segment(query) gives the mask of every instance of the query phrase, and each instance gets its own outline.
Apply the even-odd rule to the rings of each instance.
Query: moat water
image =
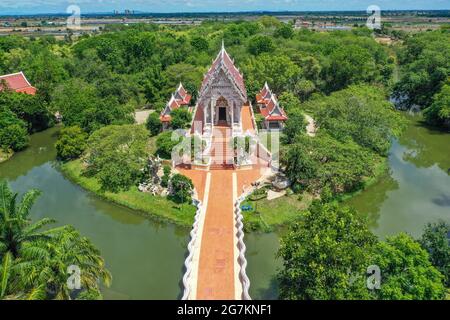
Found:
[[[145,219],[127,209],[107,202],[85,191],[65,178],[58,169],[54,146],[58,127],[31,136],[31,147],[17,154],[12,159],[0,165],[0,178],[6,178],[13,190],[22,193],[31,188],[41,189],[43,193],[32,210],[33,219],[48,217],[56,219],[59,225],[72,224],[85,236],[89,237],[100,250],[113,276],[112,287],[102,289],[105,299],[179,299],[182,292],[181,281],[189,236],[189,230]],[[443,219],[450,222],[450,176],[447,172],[450,167],[450,134],[423,127],[419,118],[412,118],[411,123],[402,138],[394,142],[389,157],[390,173],[365,191],[347,202],[369,217],[372,229],[381,237],[404,231],[419,236],[425,223]],[[245,241],[247,246],[248,274],[251,281],[250,295],[255,299],[271,299],[277,297],[276,271],[282,264],[275,256],[279,245],[278,233],[260,234],[246,234]]]

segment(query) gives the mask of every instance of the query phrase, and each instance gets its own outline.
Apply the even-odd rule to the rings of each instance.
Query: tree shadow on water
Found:
[[[435,198],[434,197],[431,201],[438,206],[443,207],[450,207],[450,196],[445,194],[441,194],[439,197]]]

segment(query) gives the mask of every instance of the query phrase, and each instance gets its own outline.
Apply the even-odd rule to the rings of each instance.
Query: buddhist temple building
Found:
[[[181,107],[185,107],[192,111],[189,107],[191,100],[192,96],[187,92],[181,82],[174,94],[172,94],[171,98],[162,112],[160,116],[160,119],[163,124],[163,129],[169,128],[171,120],[171,115],[170,115],[172,111]]]
[[[32,86],[23,73],[22,71],[17,73],[0,76],[0,91],[7,90],[11,90],[20,93],[24,93],[32,95],[35,95],[37,90],[36,88]]]
[[[264,86],[260,92],[256,96],[256,101],[258,105],[260,113],[264,117],[263,125],[264,129],[269,129],[267,130],[276,129],[282,129],[285,122],[288,118],[283,108],[280,106],[275,94],[271,91],[266,81]]]
[[[243,75],[235,65],[233,60],[227,52],[222,43],[222,48],[204,77],[200,90],[194,114],[194,126],[191,131],[200,134],[208,136],[211,135],[213,128],[217,126],[224,127],[228,127],[234,136],[242,134],[248,131],[254,133],[256,128],[254,118],[248,98]]]

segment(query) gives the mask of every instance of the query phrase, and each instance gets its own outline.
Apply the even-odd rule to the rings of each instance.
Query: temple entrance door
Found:
[[[219,119],[217,119],[221,122],[227,122],[227,108],[225,107],[219,107]]]

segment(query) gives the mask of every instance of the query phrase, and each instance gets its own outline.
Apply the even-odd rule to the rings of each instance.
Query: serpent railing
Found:
[[[183,281],[184,291],[183,295],[182,300],[188,300],[191,293],[190,280],[193,268],[192,263],[195,249],[195,245],[198,239],[199,226],[202,209],[202,202],[197,200],[193,200],[194,204],[197,208],[196,214],[194,220],[193,227],[190,233],[191,240],[188,244],[188,255],[184,263],[186,271],[183,277]]]
[[[246,246],[244,242],[244,232],[243,217],[241,209],[241,203],[245,200],[246,196],[245,194],[238,198],[235,204],[235,217],[237,232],[238,243],[237,244],[239,250],[239,254],[238,261],[240,266],[240,270],[239,277],[241,281],[243,289],[242,298],[244,300],[251,300],[249,293],[250,281],[246,273],[247,261],[245,256],[246,250]]]

